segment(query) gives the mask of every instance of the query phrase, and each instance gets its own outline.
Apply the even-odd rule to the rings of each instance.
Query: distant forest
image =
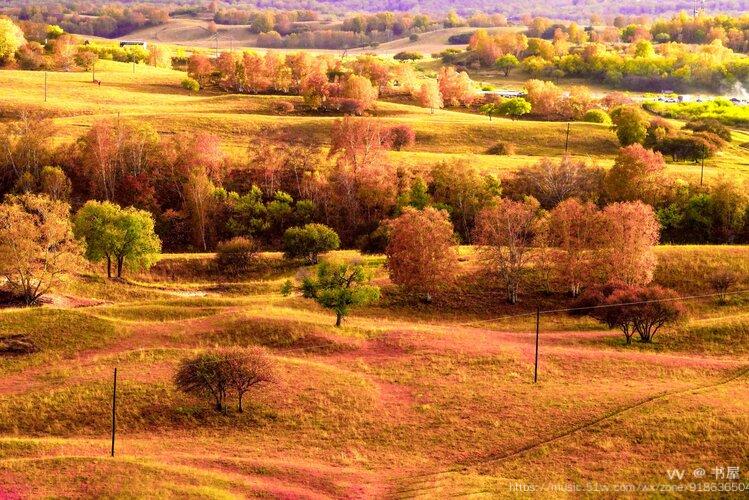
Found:
[[[380,12],[384,11],[441,14],[453,10],[466,17],[476,10],[491,14],[500,12],[512,20],[523,15],[544,16],[558,19],[581,20],[594,15],[606,18],[618,15],[633,16],[662,16],[684,11],[691,13],[695,7],[710,14],[721,13],[733,14],[749,12],[749,0],[642,0],[635,2],[622,2],[618,0],[505,0],[501,2],[494,0],[382,0],[375,2],[368,0],[272,0],[190,1],[157,0],[112,2],[108,0],[90,0],[83,2],[60,2],[40,0],[0,0],[0,8],[40,5],[59,5],[61,10],[69,9],[71,5],[83,5],[87,11],[95,11],[94,5],[117,3],[130,9],[139,4],[161,5],[173,12],[181,10],[187,12],[196,8],[206,8],[213,4],[218,8],[246,8],[292,10],[312,10],[321,14],[345,15],[354,12]]]
[[[242,5],[289,10],[298,9],[309,9],[324,13],[347,13],[355,11],[406,11],[432,13],[444,13],[452,9],[464,16],[477,9],[487,13],[501,13],[511,18],[527,14],[575,20],[595,15],[603,16],[624,15],[645,15],[658,16],[684,11],[691,12],[696,7],[710,13],[743,13],[749,11],[749,0],[720,0],[716,1],[688,0],[641,0],[637,2],[621,2],[621,0],[542,0],[533,1],[521,0],[505,0],[501,2],[494,0],[384,0],[376,2],[365,0],[243,0],[232,3],[233,8]]]

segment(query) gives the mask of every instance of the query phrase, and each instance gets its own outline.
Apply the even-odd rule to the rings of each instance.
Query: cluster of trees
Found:
[[[161,137],[149,124],[120,120],[97,121],[77,142],[56,147],[53,142],[56,132],[52,122],[27,115],[0,133],[0,193],[40,193],[79,206],[91,199],[149,211],[155,218],[155,229],[167,250],[214,249],[218,243],[236,237],[251,237],[262,247],[282,248],[287,229],[317,222],[333,228],[343,245],[383,251],[381,223],[408,206],[432,206],[447,209],[461,241],[471,242],[477,214],[500,192],[515,200],[533,195],[547,211],[571,196],[603,206],[613,202],[645,201],[655,207],[668,229],[669,238],[680,228],[693,241],[746,241],[746,196],[742,187],[728,182],[700,187],[666,178],[663,156],[635,142],[623,148],[609,171],[567,158],[556,161],[544,159],[534,165],[522,168],[500,184],[497,178],[477,172],[466,160],[442,162],[431,166],[405,167],[391,163],[386,151],[411,145],[414,139],[413,130],[404,126],[387,126],[373,118],[346,117],[333,123],[329,150],[324,151],[319,143],[293,132],[266,131],[253,140],[244,157],[228,159],[222,152],[219,139],[208,133],[180,134]],[[706,124],[696,122],[689,127],[702,130]]]
[[[653,118],[643,111],[641,107],[633,105],[623,105],[612,110],[611,117],[620,143],[624,146],[635,144],[641,144],[656,151],[671,156],[674,161],[680,160],[699,161],[710,157],[723,148],[731,139],[731,131],[716,120],[697,120],[687,123],[682,130],[677,129],[666,120],[659,118]]]
[[[8,18],[0,18],[0,65],[15,66],[25,70],[39,70],[46,69],[66,71],[77,70],[91,71],[100,58],[122,62],[146,63],[154,66],[167,68],[172,67],[171,52],[163,46],[152,45],[147,49],[141,46],[133,46],[121,47],[109,44],[83,43],[76,37],[66,33],[59,26],[30,23],[20,23],[20,27]]]
[[[274,383],[278,380],[277,369],[275,362],[262,347],[247,348],[230,348],[204,352],[182,360],[174,376],[174,383],[177,388],[185,393],[212,401],[217,412],[228,413],[227,399],[233,394],[237,399],[237,412],[244,412],[244,398],[250,390]]]
[[[614,203],[601,210],[594,204],[569,198],[548,211],[543,210],[537,200],[529,197],[519,202],[505,197],[494,197],[476,215],[473,237],[486,269],[500,281],[506,291],[507,301],[513,304],[517,302],[522,291],[529,286],[531,273],[535,271],[537,291],[551,291],[557,285],[574,297],[585,287],[618,281],[633,285],[645,285],[651,281],[656,262],[651,248],[658,242],[658,222],[653,208],[641,202]],[[456,278],[457,261],[456,240],[448,212],[432,207],[418,208],[410,207],[388,224],[387,265],[391,280],[409,292],[430,301],[433,294],[450,286]]]
[[[716,40],[720,40],[722,44],[738,52],[749,52],[749,15],[744,14],[739,16],[723,14],[711,16],[701,14],[696,17],[692,17],[682,12],[669,19],[660,19],[653,22],[650,28],[650,33],[655,41],[660,42],[676,41],[681,43],[698,44],[709,44]]]
[[[109,3],[96,6],[86,3],[79,4],[72,2],[64,5],[60,4],[44,4],[40,3],[24,4],[17,13],[18,19],[35,23],[59,26],[68,33],[106,37],[112,38],[124,35],[144,27],[161,25],[169,20],[169,14],[167,9],[153,4],[142,4],[130,6],[114,3]]]
[[[313,56],[305,52],[283,55],[272,52],[261,55],[249,51],[239,54],[223,52],[214,60],[200,54],[193,54],[188,61],[188,74],[200,87],[213,86],[228,91],[254,93],[276,93],[302,95],[309,109],[341,111],[345,114],[360,114],[373,108],[379,95],[400,96],[411,99],[432,110],[448,106],[470,106],[480,101],[480,96],[474,83],[465,72],[459,72],[451,67],[441,67],[435,79],[423,79],[417,75],[412,65],[404,63],[390,63],[373,55],[362,55],[353,60],[345,60],[327,55]]]
[[[256,33],[263,33],[271,31],[275,31],[283,35],[289,34],[296,29],[295,23],[302,23],[316,21],[319,19],[318,13],[312,10],[286,10],[282,11],[262,10],[247,10],[234,8],[232,9],[218,9],[214,14],[213,21],[218,24],[229,25],[249,25],[251,32]]]
[[[549,20],[535,19],[527,33],[503,32],[492,34],[482,29],[476,31],[469,40],[468,52],[458,58],[452,50],[442,58],[470,67],[495,67],[506,74],[517,65],[533,77],[559,78],[566,76],[589,79],[636,90],[657,91],[668,89],[676,90],[694,86],[717,90],[736,81],[747,81],[749,66],[745,58],[731,50],[736,45],[718,37],[708,44],[695,46],[674,42],[653,45],[650,32],[642,27],[633,25],[622,29],[621,37],[628,43],[624,45],[613,44],[619,39],[619,32],[614,28],[615,36],[595,35],[572,23],[566,26],[552,24]]]

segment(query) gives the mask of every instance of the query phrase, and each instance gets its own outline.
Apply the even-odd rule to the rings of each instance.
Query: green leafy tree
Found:
[[[521,116],[522,116],[531,112],[532,107],[531,103],[524,99],[519,97],[507,99],[497,105],[497,114],[503,116],[507,116],[514,120]]]
[[[516,56],[512,54],[507,54],[500,57],[495,61],[495,66],[498,70],[502,71],[505,77],[509,76],[510,71],[515,68],[519,66],[520,63]]]
[[[154,222],[150,213],[131,207],[124,209],[110,202],[88,201],[76,214],[74,222],[74,231],[77,238],[86,240],[87,247],[85,255],[92,263],[106,259],[108,277],[112,276],[112,261],[116,263],[117,278],[121,278],[124,265],[133,270],[148,268],[152,265],[161,250],[161,243],[154,231]]]
[[[647,136],[648,128],[650,125],[650,118],[646,112],[640,107],[635,105],[626,105],[615,108],[610,115],[619,141],[622,146],[628,146],[637,143],[642,144]]]
[[[284,253],[287,258],[305,258],[306,262],[310,264],[316,264],[318,260],[319,254],[340,248],[340,240],[337,233],[329,227],[322,224],[313,223],[300,227],[292,227],[286,230],[283,237]]]
[[[301,288],[302,295],[306,298],[312,299],[322,306],[335,312],[336,316],[336,327],[340,327],[343,319],[349,312],[352,307],[360,306],[376,302],[380,297],[380,288],[369,284],[370,277],[362,265],[352,265],[344,263],[323,263],[318,266],[316,275],[305,278],[302,283]],[[287,294],[291,291],[291,285],[288,281],[281,290]]]
[[[488,116],[490,121],[492,120],[492,116],[499,114],[498,109],[498,105],[493,103],[489,103],[482,105],[479,109],[480,112],[485,115]]]

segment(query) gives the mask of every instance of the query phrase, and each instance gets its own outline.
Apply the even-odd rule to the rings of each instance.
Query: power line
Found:
[[[749,289],[743,289],[733,292],[713,293],[709,294],[685,296],[661,299],[656,299],[623,303],[611,304],[604,304],[578,307],[541,310],[540,314],[577,311],[614,307],[637,305],[653,303],[678,301],[712,297],[743,294],[749,292]],[[535,316],[536,311],[528,312],[480,320],[471,321],[452,325],[453,326],[467,326],[527,316]]]

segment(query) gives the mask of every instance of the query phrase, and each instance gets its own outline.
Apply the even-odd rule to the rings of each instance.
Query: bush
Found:
[[[462,33],[450,36],[448,39],[448,44],[455,45],[464,45],[469,43],[472,36],[473,36],[474,32],[465,32],[467,33]]]
[[[583,118],[584,122],[605,124],[606,125],[611,125],[612,121],[610,117],[607,112],[601,109],[589,109],[585,114]]]
[[[712,288],[718,295],[718,299],[720,303],[726,303],[728,294],[740,281],[740,276],[738,272],[729,268],[719,269],[713,272],[709,278],[709,282]]]
[[[409,41],[414,42],[418,41],[419,39],[419,35],[417,34],[411,34],[409,37]]]
[[[391,148],[400,151],[400,150],[414,145],[416,140],[415,131],[408,125],[403,124],[390,127],[387,131],[387,141]]]
[[[182,80],[181,85],[183,89],[196,93],[200,90],[200,85],[198,81],[189,77]]]
[[[286,101],[280,101],[274,104],[274,108],[276,113],[284,115],[292,113],[295,111],[295,107],[293,103]]]
[[[730,142],[732,138],[730,129],[721,123],[717,119],[708,118],[704,119],[693,120],[687,123],[683,128],[697,132],[705,132],[713,134],[721,138],[723,141]]]
[[[514,155],[516,151],[516,147],[514,143],[507,141],[499,141],[487,149],[486,153],[493,155]]]
[[[243,237],[236,237],[228,241],[222,242],[217,245],[215,261],[219,270],[223,273],[242,273],[247,271],[250,267],[257,251],[255,244],[251,239]]]
[[[292,227],[286,230],[283,237],[284,254],[286,258],[304,258],[308,264],[313,264],[317,263],[319,254],[339,248],[340,244],[340,240],[336,232],[332,229],[322,224],[313,223],[300,227]]]
[[[394,55],[393,58],[400,61],[415,60],[419,60],[423,58],[423,54],[416,52],[403,51]]]

